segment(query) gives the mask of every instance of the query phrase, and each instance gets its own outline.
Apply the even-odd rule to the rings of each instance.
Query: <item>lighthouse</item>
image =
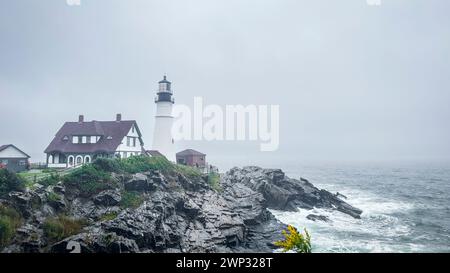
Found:
[[[171,131],[173,122],[172,109],[174,102],[173,94],[171,88],[171,83],[167,79],[165,75],[163,80],[159,81],[159,88],[157,94],[155,98],[156,108],[155,123],[152,149],[158,151],[165,156],[168,160],[175,161],[174,143]]]

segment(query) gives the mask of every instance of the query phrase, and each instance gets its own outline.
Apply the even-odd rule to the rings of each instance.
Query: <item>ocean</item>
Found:
[[[281,168],[289,176],[293,178],[303,177],[307,179],[317,187],[334,193],[338,192],[346,196],[348,203],[363,210],[360,220],[339,212],[324,209],[302,210],[295,212],[271,211],[283,223],[290,224],[301,230],[305,228],[311,233],[313,252],[443,252],[450,252],[450,166],[443,164],[339,164],[332,163],[320,164],[294,164],[290,163],[282,164],[278,163],[274,168]],[[305,218],[310,213],[328,216],[331,222],[312,221]]]

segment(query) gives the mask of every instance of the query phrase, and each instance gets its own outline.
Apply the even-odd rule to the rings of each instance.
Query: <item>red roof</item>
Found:
[[[184,150],[180,152],[176,153],[176,156],[187,156],[191,155],[206,156],[206,154],[204,154],[195,150],[191,149],[188,149]]]

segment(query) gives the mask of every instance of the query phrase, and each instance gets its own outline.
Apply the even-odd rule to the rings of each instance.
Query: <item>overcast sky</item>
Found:
[[[0,0],[0,144],[12,143],[30,154],[33,162],[45,160],[43,152],[64,121],[76,121],[79,114],[84,114],[86,120],[111,120],[120,112],[124,119],[136,119],[143,133],[146,146],[151,146],[155,106],[153,100],[158,82],[166,72],[172,82],[176,102],[191,105],[195,96],[202,96],[207,104],[280,104],[280,149],[276,152],[260,152],[258,142],[203,142],[179,143],[179,149],[192,147],[207,153],[210,160],[254,161],[263,159],[370,160],[448,160],[450,156],[450,15],[450,0],[381,0],[383,5],[376,7],[367,5],[365,0],[219,0],[157,0],[81,0],[81,6],[68,6],[65,0]]]

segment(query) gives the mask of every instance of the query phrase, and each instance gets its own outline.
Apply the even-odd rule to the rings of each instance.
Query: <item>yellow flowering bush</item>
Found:
[[[299,253],[311,253],[311,239],[310,235],[306,229],[304,228],[305,234],[299,233],[295,227],[288,225],[287,230],[283,230],[282,233],[285,238],[285,240],[275,242],[275,245],[283,249],[283,252],[292,251]]]

